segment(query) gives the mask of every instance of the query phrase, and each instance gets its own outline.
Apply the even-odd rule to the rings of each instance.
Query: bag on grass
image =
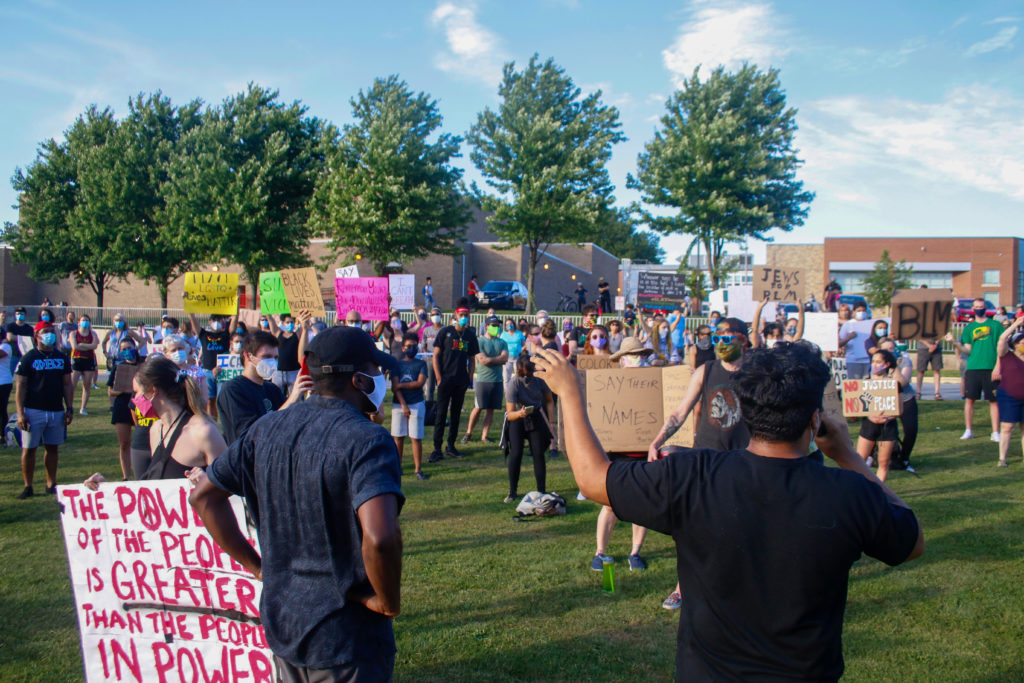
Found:
[[[21,431],[17,424],[17,416],[12,416],[9,420],[4,429],[3,437],[7,446],[12,446],[17,445],[20,449],[21,445]]]
[[[566,500],[556,493],[544,493],[537,491],[531,491],[525,495],[516,508],[516,512],[521,516],[550,516],[566,514]]]

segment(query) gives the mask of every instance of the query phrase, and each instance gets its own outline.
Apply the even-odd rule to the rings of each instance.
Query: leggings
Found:
[[[536,428],[528,432],[524,429],[523,419],[508,421],[508,433],[510,449],[507,462],[509,481],[509,493],[514,497],[518,494],[517,490],[521,468],[524,448],[528,443],[533,460],[535,477],[538,491],[546,492],[546,450],[551,438],[547,429],[541,424]],[[539,417],[534,417],[535,424],[540,422]]]
[[[5,384],[0,386],[0,417],[2,417],[2,422],[0,422],[0,439],[4,439],[4,432],[9,419],[8,404],[13,385],[14,384]]]
[[[911,398],[902,405],[902,411],[899,419],[901,423],[903,431],[903,438],[901,442],[901,452],[905,459],[909,459],[912,451],[916,442],[918,431],[918,405],[915,398]]]

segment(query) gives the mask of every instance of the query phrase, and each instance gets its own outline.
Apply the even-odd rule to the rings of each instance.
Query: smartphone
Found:
[[[310,376],[310,374],[307,363],[305,358],[303,358],[301,363],[299,376]]]
[[[524,409],[527,415],[529,415],[533,413],[535,409],[535,407],[531,405],[530,406],[526,406]]]

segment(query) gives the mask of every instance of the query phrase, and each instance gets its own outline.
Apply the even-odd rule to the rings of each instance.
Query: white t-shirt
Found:
[[[10,362],[10,358],[12,350],[10,344],[4,341],[0,343],[0,350],[1,350],[8,355],[0,360],[0,385],[13,384],[13,379]]]
[[[840,329],[839,336],[840,340],[846,338],[851,332],[855,332],[856,336],[845,345],[846,355],[847,362],[861,363],[865,363],[870,361],[865,344],[866,340],[871,334],[875,320],[868,319],[860,321],[853,320],[845,322]]]

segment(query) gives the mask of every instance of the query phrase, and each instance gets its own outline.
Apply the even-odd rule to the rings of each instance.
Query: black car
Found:
[[[523,283],[516,281],[489,281],[483,287],[478,295],[478,301],[481,307],[490,307],[500,310],[526,310],[527,290]]]

